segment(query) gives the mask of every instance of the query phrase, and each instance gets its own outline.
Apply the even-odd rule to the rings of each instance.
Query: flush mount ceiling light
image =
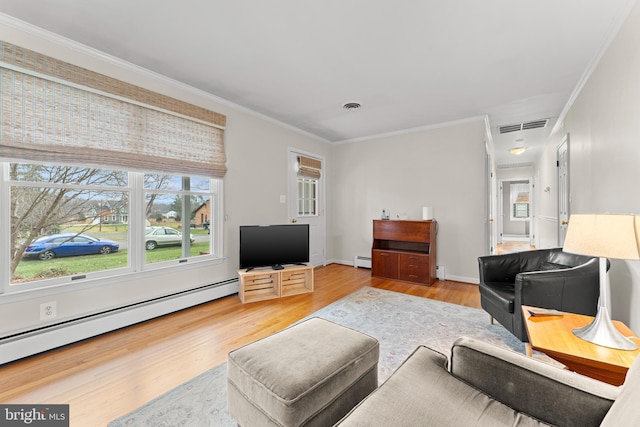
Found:
[[[527,148],[528,147],[517,147],[507,150],[513,155],[519,155],[525,152]]]
[[[342,108],[348,110],[352,110],[361,108],[361,104],[356,102],[351,102],[343,104]]]

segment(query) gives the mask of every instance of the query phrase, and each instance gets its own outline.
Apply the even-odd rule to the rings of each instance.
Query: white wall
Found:
[[[552,140],[545,148],[541,156],[536,163],[535,180],[537,184],[534,190],[534,196],[537,202],[534,207],[537,232],[536,247],[542,249],[558,247],[558,193],[557,148],[564,136],[564,132],[560,131],[557,134],[552,136]]]
[[[571,213],[631,213],[640,214],[640,197],[638,187],[640,178],[640,3],[636,3],[619,32],[591,74],[565,117],[561,130],[554,138],[542,159],[546,166],[555,156],[555,149],[566,131],[570,136],[570,161]],[[624,321],[636,332],[640,331],[640,261],[629,261],[613,260],[610,274],[612,293],[612,317]],[[550,171],[545,168],[541,173],[548,182],[553,182]],[[545,204],[550,213],[552,203]]]
[[[432,206],[438,223],[437,250],[437,264],[445,266],[448,279],[478,283],[477,257],[486,253],[485,230],[484,149],[485,123],[481,118],[367,140],[337,145],[333,151],[333,164],[330,170],[333,184],[330,188],[332,202],[330,211],[331,225],[328,239],[331,256],[339,262],[351,263],[356,255],[370,255],[372,242],[372,220],[380,218],[383,209],[390,210],[392,219],[403,212],[410,219],[422,219],[422,206]]]
[[[531,178],[534,173],[534,169],[531,165],[526,167],[504,168],[497,169],[497,178],[504,180],[517,180]]]
[[[217,282],[235,278],[238,264],[238,225],[248,223],[288,222],[287,204],[280,204],[279,195],[287,194],[288,146],[299,148],[329,158],[330,146],[324,141],[237,107],[225,101],[93,51],[81,46],[9,19],[0,17],[0,39],[129,82],[227,115],[227,129],[225,142],[229,172],[224,180],[225,212],[228,218],[224,225],[224,252],[226,259],[220,263],[207,262],[168,271],[163,270],[111,279],[105,282],[83,283],[22,293],[0,295],[0,337],[46,325],[39,321],[39,303],[57,301],[57,322]]]

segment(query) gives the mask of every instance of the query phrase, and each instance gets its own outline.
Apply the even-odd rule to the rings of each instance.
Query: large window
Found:
[[[187,260],[220,256],[215,249],[221,247],[219,216],[217,211],[221,181],[217,179],[131,172],[106,169],[30,163],[4,163],[3,186],[10,190],[0,196],[0,205],[8,207],[0,212],[0,219],[10,218],[10,235],[2,244],[9,247],[9,274],[3,275],[0,282],[11,284],[8,290],[76,282],[89,278],[101,277],[175,264],[182,264]],[[135,264],[137,259],[145,259],[140,265]]]
[[[0,292],[63,284],[175,265],[182,265],[221,256],[220,194],[226,169],[224,142],[225,115],[181,101],[0,40],[0,240]]]
[[[225,116],[215,112],[0,40],[0,198],[0,292],[63,284],[153,269],[182,265],[221,256],[220,193],[226,169],[224,142]]]

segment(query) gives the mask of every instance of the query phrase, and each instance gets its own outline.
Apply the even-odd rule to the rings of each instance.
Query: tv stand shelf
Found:
[[[242,303],[246,303],[290,296],[304,293],[313,292],[314,281],[313,270],[313,266],[304,266],[297,265],[293,266],[287,266],[279,270],[275,270],[270,267],[256,268],[249,271],[239,268],[238,273],[240,279],[239,284],[239,296]]]

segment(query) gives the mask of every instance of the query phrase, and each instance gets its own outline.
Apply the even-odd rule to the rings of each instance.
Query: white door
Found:
[[[534,216],[535,196],[534,192],[535,184],[535,177],[532,177],[529,181],[529,238],[529,242],[530,246],[535,246],[536,227],[535,214]]]
[[[497,239],[496,220],[495,222],[496,196],[495,181],[492,165],[492,157],[487,145],[486,147],[485,156],[485,169],[486,185],[485,189],[486,193],[486,216],[487,220],[486,227],[486,240],[488,243],[488,254],[496,254]]]
[[[503,235],[504,213],[504,207],[503,186],[505,185],[503,181],[499,179],[498,184],[498,198],[497,196],[498,202],[497,208],[498,216],[498,224],[497,231],[498,233],[497,238],[497,244],[503,244]]]
[[[566,233],[568,227],[570,212],[570,198],[569,175],[569,134],[567,134],[562,142],[558,147],[557,152],[558,186],[558,245],[563,246]]]
[[[289,208],[289,219],[290,223],[308,224],[310,235],[310,264],[314,266],[322,266],[326,264],[325,253],[325,181],[325,159],[319,156],[293,149],[289,149]]]

